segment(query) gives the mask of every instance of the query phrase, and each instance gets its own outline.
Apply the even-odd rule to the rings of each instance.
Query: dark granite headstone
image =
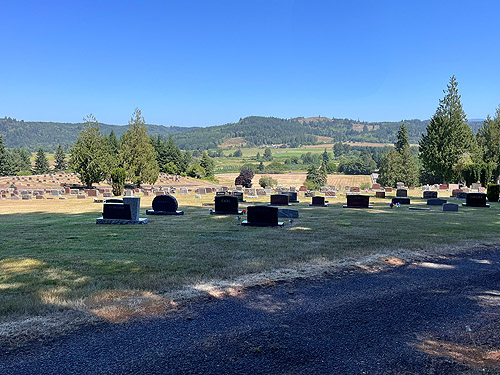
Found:
[[[466,199],[468,193],[461,191],[462,192],[457,192],[456,195],[456,197],[454,198],[459,199]]]
[[[300,203],[297,198],[297,192],[287,191],[289,192],[284,192],[281,194],[285,194],[289,196],[289,203]]]
[[[438,193],[435,191],[424,191],[423,194],[423,199],[427,199],[438,198]]]
[[[283,208],[278,208],[278,218],[298,218],[299,216],[299,211],[295,209]]]
[[[278,206],[289,205],[289,196],[285,194],[275,194],[270,196],[270,205],[274,206]]]
[[[447,200],[439,198],[432,198],[427,200],[427,205],[431,205],[440,206],[448,202],[447,201]]]
[[[407,197],[407,190],[405,189],[397,189],[396,193],[396,197]]]
[[[278,207],[262,206],[248,206],[247,211],[247,220],[243,221],[241,225],[252,226],[282,226],[283,222],[278,221]]]
[[[308,204],[311,206],[327,207],[328,205],[329,204],[325,203],[325,197],[321,196],[314,196],[316,197],[312,197],[312,203]]]
[[[442,205],[443,209],[443,212],[458,212],[458,204],[450,203],[446,203]]]
[[[225,196],[215,196],[215,210],[211,213],[218,214],[241,214],[242,212],[238,210],[238,205],[239,201],[236,196],[227,195]]]
[[[245,202],[244,198],[244,194],[243,192],[235,191],[233,192],[233,196],[237,197],[238,201],[241,202]]]
[[[347,200],[347,204],[342,207],[346,208],[372,208],[372,206],[369,206],[369,196],[361,195],[348,195],[346,196]]]
[[[177,211],[178,205],[176,198],[170,195],[159,195],[154,198],[152,204],[153,210],[146,210],[146,214],[151,215],[182,215],[185,213],[182,211]]]
[[[386,192],[384,191],[376,191],[375,196],[377,198],[385,198],[386,196]]]
[[[397,204],[398,203],[403,205],[404,204],[410,204],[410,198],[404,197],[396,197],[391,199],[393,204]]]
[[[471,207],[491,207],[486,203],[487,195],[483,193],[468,193],[466,196],[466,203],[461,204],[464,206]]]
[[[105,203],[103,206],[103,219],[109,219],[128,220],[132,220],[130,205],[121,203]]]

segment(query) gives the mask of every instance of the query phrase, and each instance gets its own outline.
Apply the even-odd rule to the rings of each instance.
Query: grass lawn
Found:
[[[215,279],[231,279],[244,275],[285,267],[304,267],[304,263],[318,263],[407,250],[431,250],[443,245],[453,245],[469,241],[495,241],[499,239],[500,217],[500,203],[493,203],[491,208],[460,208],[458,213],[444,213],[436,206],[430,211],[411,211],[406,207],[389,209],[390,199],[373,199],[374,210],[342,209],[346,197],[330,198],[330,208],[308,208],[309,198],[300,197],[303,203],[292,205],[300,210],[300,217],[291,226],[287,221],[284,228],[260,228],[239,226],[236,216],[211,216],[201,202],[213,202],[212,194],[196,200],[192,195],[176,197],[185,216],[151,216],[149,224],[136,226],[96,225],[94,219],[100,216],[102,205],[93,203],[91,199],[83,200],[70,199],[64,200],[0,201],[0,232],[2,236],[0,255],[0,320],[76,308],[85,310],[100,298],[139,292],[156,294]],[[141,203],[142,218],[146,209],[151,207],[152,197],[142,197]],[[413,199],[411,205],[425,205],[425,200]],[[249,199],[248,204],[255,203],[258,199]],[[416,195],[421,196],[421,191],[412,191]]]

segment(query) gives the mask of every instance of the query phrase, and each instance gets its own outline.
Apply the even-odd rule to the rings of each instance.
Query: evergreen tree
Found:
[[[35,161],[35,164],[33,170],[33,174],[40,175],[44,174],[49,173],[50,169],[49,163],[47,158],[42,148],[39,148]]]
[[[116,157],[119,153],[120,146],[117,138],[116,135],[112,129],[111,131],[107,138],[109,148],[110,152],[111,155]]]
[[[124,133],[121,144],[119,156],[124,168],[127,172],[127,178],[139,187],[144,182],[152,184],[158,179],[159,171],[158,163],[156,159],[156,153],[150,139],[147,135],[147,131],[144,118],[137,107],[129,122],[129,129]]]
[[[458,91],[458,84],[454,75],[452,76],[446,90],[444,90],[445,96],[439,101],[439,105],[426,130],[427,132],[419,142],[420,156],[426,174],[435,176],[442,182],[451,182],[459,178],[454,170],[454,166],[464,154],[469,153],[473,161],[477,160],[480,154],[474,135],[467,122],[466,115],[463,110]]]
[[[402,182],[407,186],[415,186],[418,182],[419,172],[411,151],[405,124],[403,123],[398,131],[397,140],[394,145],[394,150],[389,151],[382,160],[380,165],[378,182],[385,186],[396,186],[396,182]]]
[[[330,157],[325,147],[323,154],[322,155],[322,160],[325,165],[330,161]]]
[[[91,188],[93,183],[99,183],[108,177],[112,163],[108,145],[107,138],[101,135],[98,120],[91,114],[84,118],[84,128],[80,133],[79,137],[74,145],[71,149],[70,164],[71,168],[80,175],[79,177],[81,181],[87,188]]]
[[[322,186],[326,185],[327,182],[326,169],[322,167],[317,168],[317,166],[311,165],[308,170],[305,182],[304,182],[308,189],[313,190],[319,189]]]
[[[263,158],[266,161],[271,161],[273,160],[272,153],[271,149],[270,148],[266,148],[264,153]]]
[[[256,156],[256,160],[259,161],[260,161],[261,157],[260,152],[257,152]]]
[[[57,149],[55,153],[55,165],[54,170],[58,171],[62,171],[66,169],[67,167],[66,156],[62,148],[61,144],[59,144]]]
[[[6,147],[4,145],[2,136],[0,134],[0,176],[5,176],[9,175],[10,170],[9,157]]]
[[[209,157],[205,151],[204,151],[202,155],[202,157],[200,161],[200,165],[204,170],[204,177],[210,178],[214,177],[215,171],[215,165],[213,159]]]
[[[500,107],[498,107],[494,119],[488,116],[482,127],[478,131],[477,136],[477,140],[483,154],[483,161],[493,163],[493,175],[497,178],[500,174]]]

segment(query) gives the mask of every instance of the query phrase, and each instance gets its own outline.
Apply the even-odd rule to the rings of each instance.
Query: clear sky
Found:
[[[344,117],[369,121],[396,121],[415,118],[426,119],[432,116],[451,76],[456,74],[464,107],[469,119],[482,118],[494,113],[500,102],[500,31],[498,24],[500,1],[419,0],[409,1],[314,1],[233,0],[121,1],[45,1],[0,0],[0,115],[32,121],[80,122],[85,115],[92,113],[103,123],[126,124],[136,106],[141,109],[148,123],[185,126],[205,126],[237,121],[241,117],[256,115],[283,117],[313,116]]]

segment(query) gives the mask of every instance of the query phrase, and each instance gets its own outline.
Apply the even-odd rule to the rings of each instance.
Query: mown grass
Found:
[[[137,226],[95,225],[95,218],[99,216],[103,205],[88,200],[0,201],[0,232],[2,236],[0,255],[0,320],[22,315],[41,314],[62,309],[85,306],[87,300],[104,291],[138,290],[159,293],[175,289],[185,285],[217,279],[230,279],[252,273],[303,264],[354,258],[404,249],[409,251],[431,249],[444,245],[458,244],[464,241],[492,241],[497,239],[500,226],[500,205],[494,202],[491,208],[460,208],[459,213],[442,213],[438,207],[428,211],[411,211],[406,207],[389,209],[389,200],[373,199],[375,208],[371,210],[342,209],[345,197],[331,198],[329,208],[310,208],[307,204],[310,199],[301,197],[302,203],[294,205],[300,212],[300,218],[282,228],[260,228],[239,226],[237,217],[209,215],[207,207],[202,207],[200,203],[213,201],[213,196],[204,196],[201,200],[191,195],[177,197],[185,216],[149,217],[150,224]],[[151,207],[151,197],[143,197],[141,211]],[[414,199],[411,205],[424,205],[424,200]],[[248,205],[260,200],[249,199]]]

